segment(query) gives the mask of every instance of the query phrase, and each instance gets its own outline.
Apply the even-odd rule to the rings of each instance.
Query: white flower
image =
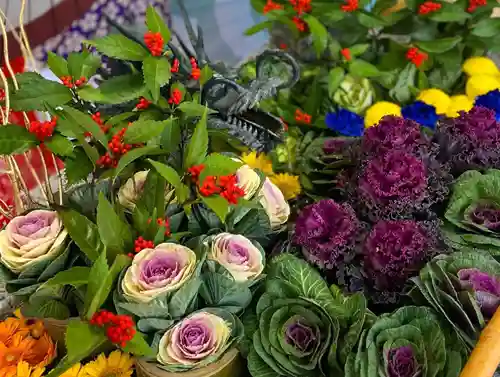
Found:
[[[251,199],[255,194],[259,188],[261,181],[260,177],[256,171],[247,165],[242,165],[236,172],[237,184],[240,188],[244,190],[245,194],[244,199]]]
[[[290,207],[283,194],[278,187],[269,180],[267,177],[259,194],[260,202],[264,208],[270,220],[272,230],[273,229],[277,229],[287,222],[290,215]]]

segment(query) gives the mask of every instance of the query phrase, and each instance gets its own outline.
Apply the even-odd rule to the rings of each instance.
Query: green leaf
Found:
[[[220,196],[211,196],[209,197],[201,196],[202,201],[206,204],[208,208],[212,210],[224,224],[225,219],[229,212],[230,207],[228,202]]]
[[[0,126],[0,155],[4,155],[17,154],[22,153],[28,150],[37,145],[38,141],[35,135],[29,132],[25,127],[17,125],[8,124],[4,126]]]
[[[62,320],[67,320],[70,316],[70,311],[68,307],[62,302],[56,299],[45,297],[32,297],[29,303],[23,305],[22,311],[24,315],[28,317],[41,318],[48,318]]]
[[[343,80],[345,76],[345,72],[343,68],[341,67],[334,67],[336,68],[332,68],[329,72],[328,79],[328,89],[329,97],[333,99],[333,95],[335,92],[339,87]]]
[[[213,74],[213,72],[209,65],[207,64],[201,69],[200,84],[200,85],[204,85],[212,78]]]
[[[61,218],[63,223],[71,238],[85,255],[92,261],[96,261],[100,255],[104,252],[105,247],[100,238],[97,226],[86,217],[77,212],[77,211],[65,209],[57,212]]]
[[[161,136],[161,140],[160,143],[163,150],[167,153],[171,153],[178,149],[180,144],[181,138],[181,131],[178,123],[177,118],[171,117],[163,122],[167,123],[166,124]]]
[[[164,85],[168,83],[171,77],[171,67],[169,62],[167,58],[163,57],[148,56],[144,59],[143,64],[143,70],[144,80],[148,88],[151,92],[153,97],[153,101],[157,103],[160,96],[160,88]]]
[[[45,79],[37,73],[31,72],[26,72],[16,76],[20,88],[12,94],[10,98],[12,110],[21,111],[45,110],[45,105],[47,104],[54,107],[63,105],[72,100],[72,94],[70,89],[59,83]]]
[[[381,72],[379,71],[377,67],[363,60],[356,59],[349,64],[349,72],[353,75],[359,77],[367,77],[367,78],[380,76]]]
[[[126,112],[114,116],[105,121],[106,125],[114,126],[122,123],[126,123],[127,120],[137,115],[137,113],[133,112]]]
[[[88,283],[90,271],[89,267],[76,266],[66,270],[58,272],[55,276],[43,284],[42,288],[49,287],[54,287],[59,286],[70,285],[77,288]]]
[[[149,30],[155,33],[160,33],[164,39],[164,43],[168,43],[171,37],[171,33],[167,25],[160,15],[156,11],[153,6],[149,5],[147,9],[146,14],[146,24]]]
[[[106,247],[108,252],[113,251],[113,255],[117,255],[124,252],[132,247],[133,240],[131,232],[127,224],[123,222],[116,212],[114,211],[113,207],[101,192],[99,195],[97,211],[97,225],[101,240]]]
[[[325,27],[318,19],[313,16],[308,14],[304,17],[304,21],[308,24],[311,35],[313,40],[313,44],[316,54],[318,58],[323,54],[327,46],[329,33]]]
[[[210,114],[216,112],[212,110],[207,108],[206,106],[199,104],[195,102],[185,101],[187,102],[182,102],[178,107],[179,111],[180,110],[188,116],[193,117],[197,117],[202,116],[207,112]]]
[[[441,3],[442,5],[441,9],[437,11],[430,14],[428,18],[433,21],[438,22],[461,22],[471,18],[471,15],[463,9],[463,5],[457,2],[456,4]]]
[[[247,360],[248,365],[248,369],[252,377],[280,377],[281,375],[274,371],[259,355],[253,346],[250,350]]]
[[[133,338],[127,343],[125,347],[121,347],[123,351],[134,355],[134,356],[155,357],[156,355],[152,349],[145,340],[142,334],[138,332],[136,332]]]
[[[121,60],[142,61],[145,57],[149,55],[148,51],[139,44],[133,41],[121,34],[113,34],[94,40],[87,42],[91,45],[95,47],[98,51],[107,56]]]
[[[160,121],[148,120],[139,120],[132,123],[128,126],[124,136],[125,142],[131,144],[135,144],[148,142],[148,141],[161,135],[168,124],[171,123],[171,120]]]
[[[271,21],[263,21],[249,28],[244,31],[244,35],[249,36],[251,36],[265,30],[271,29],[275,22]]]
[[[45,146],[53,153],[56,155],[65,157],[73,155],[73,144],[68,138],[63,136],[59,134],[54,134],[52,137],[44,142]]]
[[[363,54],[367,51],[370,46],[369,44],[357,44],[350,47],[349,50],[352,56],[355,57],[359,56]]]
[[[193,278],[181,286],[182,287],[173,294],[168,304],[169,308],[169,312],[172,318],[180,318],[184,316],[188,313],[189,309],[193,307],[198,295],[199,290],[201,285],[201,280],[198,278]]]
[[[63,359],[58,366],[62,364],[67,365],[66,369],[69,369],[70,367],[91,355],[107,342],[108,340],[102,329],[91,325],[78,319],[71,319],[68,324],[65,337],[66,348],[67,352],[66,356],[67,360]],[[54,373],[53,377],[57,376],[59,374]]]
[[[78,78],[79,80],[82,75],[83,67],[85,58],[89,55],[84,53],[71,52],[68,56],[67,63],[68,68],[70,76],[76,81]]]
[[[145,147],[133,149],[123,156],[120,160],[115,170],[115,177],[119,175],[129,164],[138,159],[144,156],[149,155],[156,154],[160,152],[159,148],[156,146],[145,146]]]
[[[108,147],[108,142],[106,136],[97,123],[89,115],[71,107],[65,107],[61,110],[57,110],[58,122],[64,122],[66,126],[72,125],[71,130],[76,133],[77,137],[82,135],[87,131],[91,133],[93,137],[103,146],[106,148]],[[80,131],[77,134],[77,129],[74,128],[74,126],[79,127]]]
[[[176,188],[180,186],[182,182],[181,183],[181,178],[178,174],[175,169],[174,169],[168,165],[149,159],[147,160],[163,178],[170,184]]]
[[[471,28],[471,34],[480,37],[485,38],[494,37],[500,33],[500,20],[497,18],[486,18],[481,20]]]
[[[456,36],[452,37],[437,39],[430,41],[423,41],[415,42],[415,45],[422,50],[426,52],[433,53],[443,53],[450,50],[456,46],[456,45],[462,41],[462,36]]]
[[[82,88],[78,89],[78,95],[83,99],[90,102],[96,102],[110,104],[119,104],[137,99],[140,97],[145,95],[147,90],[144,81],[143,76],[139,74],[133,74],[129,75],[122,75],[113,77],[110,79],[103,82],[97,89],[90,86],[86,86]]]
[[[221,176],[233,174],[244,164],[241,161],[235,160],[227,156],[217,153],[213,153],[206,157],[206,159],[202,162],[205,167],[201,173],[199,178],[200,182],[204,181],[205,177],[210,176]]]
[[[87,288],[84,307],[84,312],[87,319],[90,319],[93,315],[102,305],[107,299],[112,289],[117,278],[122,271],[130,262],[129,258],[125,255],[120,255],[116,257],[110,269],[108,266],[106,254],[104,251],[92,266],[89,276],[89,282]]]
[[[208,148],[208,142],[207,119],[207,108],[206,108],[192,135],[187,148],[187,152],[185,158],[184,165],[185,169],[203,162],[206,156]]]
[[[47,63],[51,71],[59,78],[69,75],[68,66],[67,62],[63,57],[56,54],[49,50],[48,55]]]
[[[239,312],[248,306],[252,299],[252,294],[247,285],[236,282],[234,279],[215,272],[211,272],[203,275],[203,284],[200,290],[200,294],[207,306],[212,307],[227,307],[227,310],[233,312]]]
[[[83,149],[81,148],[75,148],[72,156],[64,160],[66,177],[68,179],[68,183],[72,184],[80,181],[86,179],[93,170],[93,165]]]

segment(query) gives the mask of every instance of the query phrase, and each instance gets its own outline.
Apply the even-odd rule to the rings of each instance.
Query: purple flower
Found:
[[[414,352],[411,346],[401,346],[401,347],[389,349],[387,359],[387,377],[415,377],[419,376],[421,371],[418,362],[415,357]]]
[[[322,148],[324,153],[328,155],[333,154],[340,154],[344,151],[347,146],[351,144],[347,139],[339,138],[332,138],[325,140],[325,141]]]
[[[285,338],[286,343],[292,346],[302,354],[309,354],[316,348],[318,340],[320,339],[319,328],[312,328],[306,324],[306,320],[302,318],[298,317],[292,317],[289,321],[288,325],[286,325]]]
[[[475,295],[476,300],[482,312],[486,317],[491,318],[500,305],[500,280],[495,277],[490,275],[475,268],[470,268],[466,269],[458,270],[458,276],[460,280],[460,284],[464,288],[473,290]]]
[[[500,208],[492,204],[481,204],[473,208],[468,214],[466,210],[465,215],[469,218],[472,223],[485,228],[492,231],[500,231]]]
[[[500,89],[495,89],[483,95],[477,97],[475,101],[475,106],[480,106],[495,111],[495,116],[497,121],[500,121]]]
[[[384,217],[392,213],[411,213],[422,204],[427,195],[427,177],[426,168],[421,160],[414,156],[399,150],[396,150],[379,157],[369,160],[358,181],[357,193],[359,197],[359,205],[366,210],[368,217],[375,218]]]
[[[495,111],[482,107],[475,106],[468,112],[461,112],[459,116],[455,118],[447,118],[440,122],[437,128],[435,136],[441,147],[443,156],[449,160],[457,174],[467,170],[476,169],[480,170],[490,168],[496,168],[500,167],[500,123],[495,120]]]
[[[380,290],[398,291],[409,277],[416,275],[422,266],[433,256],[437,239],[427,228],[412,220],[397,220],[395,221],[379,221],[373,228],[367,237],[363,246],[364,262],[364,268],[370,280],[375,283],[375,289]]]
[[[401,112],[404,118],[407,119],[412,120],[423,126],[434,129],[439,118],[436,112],[436,108],[421,101],[415,101],[415,102],[402,108]]]
[[[356,235],[360,229],[360,224],[353,209],[347,204],[340,204],[330,199],[325,199],[305,207],[300,213],[296,221],[295,228],[294,242],[303,247],[303,252],[306,259],[315,264],[320,268],[333,269],[340,260],[343,260],[345,254],[350,252],[354,247]]]
[[[362,143],[362,152],[368,155],[381,155],[388,151],[399,150],[405,151],[413,153],[417,153],[423,148],[429,146],[429,142],[422,133],[419,125],[412,120],[391,115],[387,115],[381,119],[377,126],[370,127],[365,132]]]
[[[340,109],[336,112],[330,112],[326,114],[325,121],[326,126],[330,129],[339,133],[340,134],[345,136],[356,137],[363,135],[364,127],[364,122],[363,118],[359,115],[351,111],[344,109]]]

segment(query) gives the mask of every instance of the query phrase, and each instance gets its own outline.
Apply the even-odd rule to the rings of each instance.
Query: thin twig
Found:
[[[54,154],[51,154],[54,166],[55,166],[57,177],[58,175],[58,187],[59,201],[59,205],[63,206],[63,185],[61,173],[57,163],[57,161]]]

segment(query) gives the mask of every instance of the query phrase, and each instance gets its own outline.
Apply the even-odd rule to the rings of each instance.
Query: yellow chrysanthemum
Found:
[[[134,359],[128,354],[123,353],[119,350],[115,350],[107,357],[101,353],[97,358],[97,359],[86,364],[82,369],[78,377],[130,377],[133,372]]]
[[[2,368],[0,370],[0,377],[41,377],[45,370],[45,368],[41,367],[32,367],[29,363],[24,361],[20,361],[17,365],[18,366]]]
[[[401,108],[396,104],[389,102],[384,101],[380,101],[368,108],[365,114],[365,127],[370,127],[378,124],[381,118],[387,115],[401,116]]]
[[[301,192],[301,186],[299,181],[299,177],[295,175],[291,175],[287,173],[282,173],[271,176],[270,179],[280,190],[283,194],[286,200],[292,199],[298,196]]]
[[[439,89],[432,88],[430,89],[422,90],[417,98],[417,100],[421,101],[427,104],[435,107],[437,114],[445,114],[448,109],[450,105],[451,99],[446,93]]]
[[[81,364],[79,363],[77,364],[76,364],[72,367],[59,376],[61,377],[80,377],[82,374],[83,368]]]
[[[446,116],[449,117],[456,117],[459,115],[458,111],[469,111],[473,106],[473,101],[469,99],[466,95],[456,95],[451,97],[451,103],[447,111],[446,112]]]
[[[261,170],[264,174],[269,175],[273,175],[273,170],[272,161],[268,158],[266,154],[262,153],[258,154],[255,151],[250,153],[245,153],[240,157],[244,163],[248,165],[252,168]]]
[[[466,60],[463,65],[462,68],[465,73],[470,76],[481,75],[497,76],[500,72],[497,67],[495,63],[490,59],[486,57],[472,57]]]
[[[466,87],[466,93],[469,98],[473,100],[478,96],[485,94],[491,91],[496,89],[500,89],[500,79],[491,76],[485,75],[476,75],[471,77],[467,80]]]

